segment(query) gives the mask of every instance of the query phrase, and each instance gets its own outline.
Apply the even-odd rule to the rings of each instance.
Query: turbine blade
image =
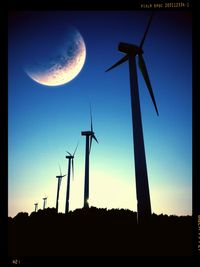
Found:
[[[94,136],[96,135],[92,135],[92,139],[93,137],[94,139],[98,144],[98,141],[96,137]]]
[[[79,142],[78,142],[74,152],[73,155],[74,157],[79,144]]]
[[[144,35],[142,39],[139,47],[142,48],[147,34],[152,20],[153,16],[154,13],[152,12],[151,16],[147,25],[147,27],[145,31]]]
[[[105,71],[107,72],[121,64],[128,60],[128,55],[125,55],[125,56],[113,65],[109,68]]]
[[[92,144],[92,136],[90,136],[90,140],[89,151],[89,155],[91,150]]]
[[[59,163],[60,176],[62,176],[60,165]]]
[[[72,159],[72,175],[74,181],[74,159]]]
[[[91,132],[93,132],[93,125],[92,114],[91,103],[90,105],[90,113],[91,127]]]
[[[66,152],[71,156],[72,156],[71,153],[70,154],[67,150]]]
[[[153,90],[150,82],[149,77],[147,70],[146,65],[143,58],[142,54],[141,54],[137,57],[139,57],[139,66],[142,73],[143,77],[145,81],[150,94],[152,100],[157,114],[159,117],[159,115],[156,103],[154,96]]]

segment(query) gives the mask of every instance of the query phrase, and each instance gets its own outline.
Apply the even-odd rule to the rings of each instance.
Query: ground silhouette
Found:
[[[137,213],[129,210],[117,209],[106,210],[92,207],[88,209],[78,209],[65,215],[61,213],[56,214],[56,209],[52,208],[48,208],[44,210],[39,210],[30,214],[23,212],[18,213],[14,218],[8,217],[8,253],[10,257],[41,256],[175,256],[192,255],[192,216],[175,216],[159,215],[153,214],[149,222],[142,225],[137,225]]]

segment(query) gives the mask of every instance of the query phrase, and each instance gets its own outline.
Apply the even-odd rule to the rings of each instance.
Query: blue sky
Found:
[[[94,11],[48,12],[25,12],[11,13],[9,20],[8,53],[8,87],[9,97],[8,108],[9,168],[8,172],[9,200],[9,215],[14,216],[21,211],[33,212],[35,202],[39,202],[39,209],[43,206],[42,197],[48,196],[47,207],[55,207],[57,183],[56,176],[59,172],[59,163],[64,174],[67,173],[67,162],[65,158],[66,150],[73,152],[78,140],[79,144],[75,160],[75,178],[71,185],[70,210],[83,207],[85,138],[80,135],[82,130],[90,130],[89,104],[92,105],[94,129],[100,144],[93,143],[90,160],[90,205],[111,208],[128,208],[136,211],[136,196],[134,164],[128,62],[105,74],[105,70],[123,56],[117,49],[120,41],[139,44],[151,13],[147,11]],[[152,211],[158,214],[162,213],[184,215],[192,213],[192,31],[191,14],[186,12],[171,12],[161,11],[155,13],[151,26],[143,47],[144,55],[160,116],[157,116],[145,83],[138,68],[138,77],[144,136],[150,190]],[[50,87],[39,84],[33,81],[24,71],[24,65],[28,60],[32,60],[35,54],[40,48],[46,51],[54,46],[67,25],[71,25],[77,28],[85,41],[86,49],[86,61],[79,75],[72,81],[62,86]],[[59,211],[64,213],[66,188],[66,176],[61,185]]]

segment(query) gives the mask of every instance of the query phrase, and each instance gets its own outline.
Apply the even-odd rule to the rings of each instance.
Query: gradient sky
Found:
[[[123,56],[117,49],[119,41],[139,44],[141,40],[151,12],[147,11],[105,11],[37,12],[11,12],[9,17],[8,54],[8,90],[9,94],[8,113],[8,132],[9,144],[8,157],[9,216],[14,216],[21,211],[31,213],[34,209],[34,203],[39,202],[39,209],[43,206],[43,197],[48,196],[47,207],[55,207],[57,184],[56,176],[59,172],[59,163],[63,173],[67,174],[66,150],[73,152],[78,141],[79,145],[75,159],[75,177],[71,184],[70,210],[83,207],[85,152],[85,137],[81,136],[81,131],[90,129],[89,105],[92,105],[94,129],[100,144],[93,143],[90,159],[90,205],[98,207],[115,208],[126,208],[136,211],[136,196],[130,94],[128,62],[105,74],[105,70]],[[145,83],[138,68],[138,77],[141,107],[152,210],[156,214],[192,215],[192,21],[191,14],[186,12],[160,11],[155,14],[150,29],[143,47],[145,60],[154,92],[160,116],[157,116]],[[67,25],[75,26],[80,32],[86,44],[86,62],[80,74],[72,81],[62,86],[50,87],[36,83],[25,73],[24,68],[26,61],[34,58],[34,53],[40,49],[48,51],[63,31]],[[65,212],[66,177],[62,181],[60,195],[59,212]],[[43,39],[38,38],[42,33]]]

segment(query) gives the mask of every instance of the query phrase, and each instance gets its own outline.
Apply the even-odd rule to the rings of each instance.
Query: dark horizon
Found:
[[[159,215],[153,214],[149,220],[139,225],[137,223],[137,213],[133,211],[112,209],[114,210],[99,209],[92,207],[90,208],[77,209],[76,211],[65,214],[57,213],[55,208],[34,212],[29,216],[25,213],[18,214],[15,218],[8,220],[8,228],[9,232],[8,241],[9,256],[19,258],[30,256],[182,256],[188,256],[192,255],[192,216],[187,216],[179,217],[175,216]],[[51,231],[53,227],[56,231]],[[33,250],[35,246],[38,250]],[[43,245],[45,241],[45,248]]]
[[[89,207],[85,207],[77,208],[73,210],[69,210],[66,214],[63,210],[63,212],[57,212],[57,214],[66,215],[74,213],[78,212],[77,211],[89,209],[94,209],[108,211],[125,211],[135,214],[133,213],[137,214],[137,210],[131,210],[127,208],[108,208],[104,207],[100,208],[95,206],[91,206]],[[33,210],[29,212],[25,211],[21,211],[17,213],[14,217],[9,216],[7,217],[13,219],[21,214],[27,214],[29,217],[32,213],[37,213],[38,212],[40,213],[46,210],[55,210],[56,212],[56,207],[48,207],[48,206],[44,208],[46,209],[40,208],[42,209],[37,209],[37,211],[35,212],[33,208]],[[159,214],[152,212],[151,216],[152,215],[161,216],[171,217],[169,216],[176,217],[191,217],[194,215],[186,214],[182,215],[172,214],[159,213]]]

